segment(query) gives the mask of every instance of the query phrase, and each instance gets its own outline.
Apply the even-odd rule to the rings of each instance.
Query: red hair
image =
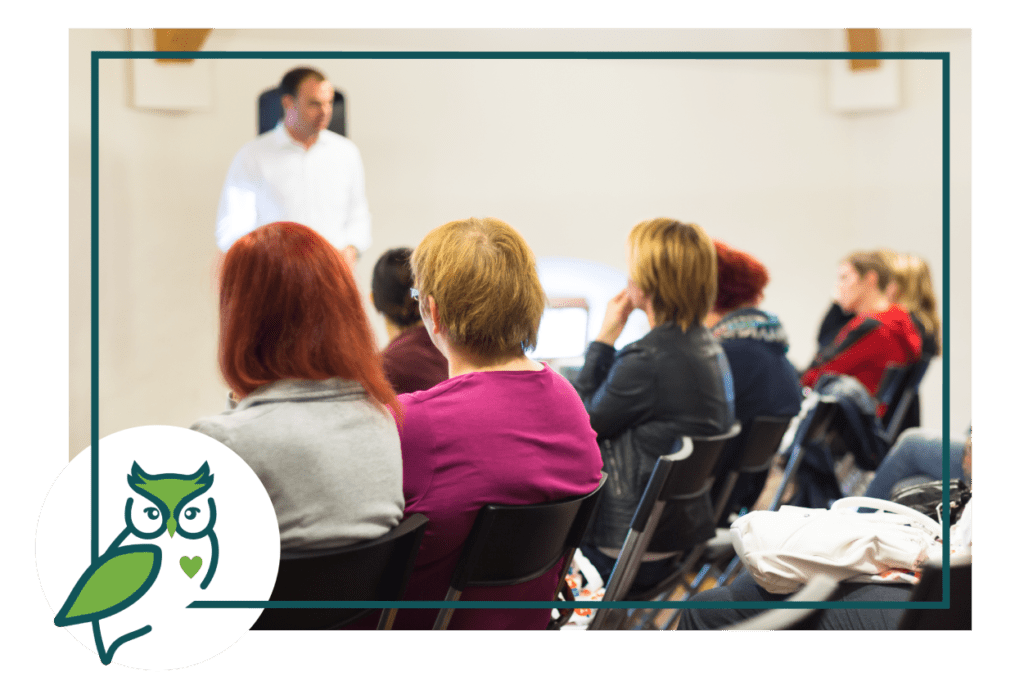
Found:
[[[351,271],[338,250],[313,230],[295,222],[276,222],[259,228],[236,241],[224,257],[220,286],[220,320],[219,363],[223,377],[239,399],[249,394],[262,385],[286,378],[316,380],[340,377],[358,381],[372,398],[400,413],[396,395],[385,376],[376,344]]]
[[[715,308],[717,313],[725,313],[746,305],[757,304],[770,278],[766,267],[752,256],[716,240],[715,245],[717,255],[718,291]]]

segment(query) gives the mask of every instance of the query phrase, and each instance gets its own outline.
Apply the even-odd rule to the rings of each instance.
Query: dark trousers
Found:
[[[672,557],[661,560],[641,563],[629,592],[634,593],[644,591],[655,586],[670,574],[675,565],[675,561]],[[579,548],[583,554],[599,572],[605,585],[607,585],[617,560],[605,554],[594,546],[584,545]]]
[[[904,608],[883,609],[871,608],[838,609],[826,609],[818,629],[827,630],[895,630]],[[728,608],[684,608],[678,630],[711,630],[729,626],[762,613],[764,609],[750,609],[739,604]],[[758,585],[750,574],[744,571],[730,585],[711,589],[697,594],[688,602],[723,601],[735,602],[750,601],[782,601],[789,595],[771,594]],[[841,584],[837,601],[885,601],[900,602],[908,599],[913,587],[909,585],[881,584]]]

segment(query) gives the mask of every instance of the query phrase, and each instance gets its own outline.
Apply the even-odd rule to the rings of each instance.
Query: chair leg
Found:
[[[715,585],[719,587],[728,584],[732,581],[742,568],[742,564],[739,556],[735,556],[720,576]]]
[[[397,615],[397,609],[383,609],[377,628],[379,630],[391,630]]]
[[[433,630],[447,630],[449,624],[455,609],[447,608],[440,611],[434,625]],[[462,592],[450,587],[444,601],[458,601]]]

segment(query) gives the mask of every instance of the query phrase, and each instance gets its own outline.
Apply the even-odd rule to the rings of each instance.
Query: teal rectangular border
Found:
[[[91,56],[91,375],[91,558],[94,563],[98,555],[99,392],[98,387],[99,359],[99,61],[106,59],[145,59],[168,58],[205,59],[362,59],[391,60],[428,59],[539,60],[828,60],[860,58],[907,60],[938,60],[942,62],[943,264],[943,445],[943,537],[949,539],[950,466],[949,462],[950,290],[950,52],[938,52],[655,52],[469,51],[212,51],[208,52],[92,51]],[[443,607],[525,609],[552,608],[688,608],[697,605],[686,601],[538,602],[432,601],[362,602],[194,601],[188,608],[439,608]],[[821,608],[886,608],[948,609],[950,605],[949,546],[947,542],[943,547],[943,600],[939,602],[700,602],[699,608],[730,608],[740,605],[750,608],[778,609]]]

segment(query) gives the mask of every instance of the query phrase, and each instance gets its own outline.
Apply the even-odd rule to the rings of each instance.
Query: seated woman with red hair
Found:
[[[800,410],[802,397],[798,374],[786,356],[789,347],[787,334],[776,315],[758,309],[770,277],[766,268],[757,258],[715,240],[717,259],[717,296],[714,308],[707,315],[705,323],[721,344],[728,360],[733,377],[736,417],[744,427],[739,437],[727,442],[719,458],[720,467],[738,457],[744,441],[744,436],[757,416],[795,416]],[[733,512],[754,504],[764,484],[767,473],[742,475],[737,482],[726,509]],[[717,474],[711,497],[716,500],[726,476]]]
[[[383,372],[379,354],[351,272],[338,250],[313,230],[291,221],[262,226],[234,243],[224,258],[220,281],[219,369],[237,401],[227,412],[199,420],[191,428],[223,442],[252,467],[267,490],[277,515],[284,559],[380,537],[400,522],[403,512],[401,450],[395,421],[385,406],[398,410],[396,397]]]

